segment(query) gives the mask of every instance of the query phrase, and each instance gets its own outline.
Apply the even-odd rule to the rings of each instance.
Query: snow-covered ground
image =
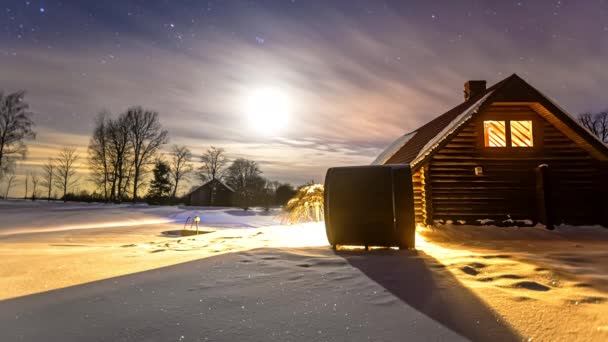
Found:
[[[123,204],[119,205],[96,203],[70,203],[38,201],[34,202],[17,200],[10,201],[0,201],[0,236],[21,233],[36,233],[66,230],[72,230],[140,225],[148,225],[169,223],[184,224],[188,218],[196,216],[201,217],[201,225],[218,229],[223,228],[253,228],[280,224],[280,221],[277,217],[278,209],[272,209],[267,212],[262,209],[256,208],[246,211],[235,208],[224,208],[149,206],[145,204]]]
[[[450,226],[418,229],[418,251],[343,249],[335,252],[328,248],[322,223],[281,226],[275,211],[199,208],[9,201],[0,203],[0,340],[122,341],[226,341],[257,340],[298,341],[488,340],[608,341],[608,230],[600,227],[560,227],[552,233],[539,227],[517,228]],[[187,217],[200,216],[202,235],[176,238],[161,235],[163,231],[181,229]]]

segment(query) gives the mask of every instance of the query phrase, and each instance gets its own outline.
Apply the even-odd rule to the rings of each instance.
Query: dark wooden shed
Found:
[[[190,206],[233,206],[234,202],[234,190],[223,182],[217,179],[213,179],[192,191],[189,195]]]
[[[465,85],[465,101],[416,130],[401,137],[392,144],[375,160],[373,164],[409,164],[413,170],[416,222],[424,224],[450,220],[463,223],[506,222],[522,222],[535,223],[542,217],[545,204],[551,206],[552,220],[556,223],[587,224],[608,224],[608,176],[607,171],[608,147],[582,126],[559,106],[515,74],[488,88],[483,81],[468,81]],[[548,177],[539,183],[538,166],[548,165]],[[539,203],[539,194],[547,189],[546,197]]]

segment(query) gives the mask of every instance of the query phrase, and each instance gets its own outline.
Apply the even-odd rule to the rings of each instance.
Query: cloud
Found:
[[[431,21],[430,16],[413,15],[401,7],[390,6],[369,16],[363,11],[348,11],[314,2],[295,14],[285,14],[282,7],[225,10],[223,19],[185,25],[191,16],[188,11],[175,8],[163,14],[147,11],[133,24],[100,22],[86,33],[75,33],[51,44],[12,43],[5,51],[15,51],[17,56],[7,53],[0,64],[4,87],[27,90],[40,132],[37,144],[32,146],[30,164],[36,164],[52,147],[68,144],[86,145],[94,116],[104,108],[116,113],[137,104],[159,111],[164,125],[169,129],[172,143],[186,144],[197,154],[210,145],[224,146],[233,157],[243,156],[258,160],[267,176],[297,182],[321,180],[327,167],[370,163],[383,147],[399,136],[451,108],[462,100],[462,84],[468,79],[487,79],[491,84],[515,71],[575,113],[604,106],[603,89],[608,82],[608,70],[604,66],[608,48],[605,38],[592,47],[580,38],[586,30],[569,27],[570,35],[562,34],[554,38],[555,26],[565,21],[543,16],[540,22],[546,29],[533,31],[529,18],[494,19],[478,16],[485,8],[477,10],[473,20]],[[244,120],[244,100],[249,92],[268,85],[280,88],[292,99],[294,110],[289,127],[278,137],[260,137]],[[452,15],[466,17],[467,11],[455,5]],[[541,8],[530,5],[527,11],[541,15]],[[590,16],[587,11],[573,9],[578,16]],[[174,28],[166,27],[171,18],[178,19]],[[436,20],[449,20],[449,15],[441,13]],[[81,8],[72,8],[73,15],[86,12]],[[514,24],[511,28],[498,27],[503,22]],[[129,27],[118,35],[114,27]]]

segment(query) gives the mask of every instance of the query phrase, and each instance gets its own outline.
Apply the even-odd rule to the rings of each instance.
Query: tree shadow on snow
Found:
[[[341,250],[334,252],[339,256],[344,258],[353,266],[397,297],[405,303],[439,323],[464,337],[476,341],[484,340],[505,341],[519,341],[523,339],[518,334],[478,297],[455,278],[440,262],[420,251],[373,250],[369,252]]]

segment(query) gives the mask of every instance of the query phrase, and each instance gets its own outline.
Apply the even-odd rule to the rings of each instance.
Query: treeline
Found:
[[[189,181],[193,190],[211,179],[227,183],[235,191],[236,201],[240,207],[281,205],[287,202],[296,191],[293,186],[265,179],[257,162],[241,158],[229,160],[224,149],[211,146],[196,158],[186,146],[172,145],[166,153],[161,150],[169,143],[169,135],[160,122],[159,113],[136,106],[117,114],[102,112],[96,117],[86,156],[80,155],[74,147],[64,146],[56,157],[49,158],[40,168],[29,168],[24,177],[18,180],[15,171],[18,161],[25,158],[27,150],[25,142],[36,137],[32,116],[23,91],[5,95],[0,91],[0,182],[4,184],[4,198],[19,182],[23,182],[24,198],[49,200],[111,202],[115,203],[143,201],[156,204],[188,203],[188,196],[179,196],[180,189]],[[86,179],[80,177],[83,165],[89,171]],[[80,190],[80,185],[87,182],[93,186],[85,186],[90,190]],[[199,161],[201,167],[194,169],[194,159]]]
[[[262,176],[262,172],[257,162],[243,158],[237,158],[231,161],[226,156],[225,149],[212,146],[204,152],[200,159],[201,166],[197,171],[197,176],[200,185],[215,180],[224,183],[234,190],[234,204],[244,209],[254,206],[258,206],[269,207],[275,205],[284,205],[296,193],[296,189],[292,185],[270,180]],[[197,189],[197,185],[190,190]],[[213,197],[211,200],[213,206]]]
[[[35,126],[23,91],[8,93],[0,92],[0,183],[5,191],[0,196],[7,198],[11,190],[22,182],[25,198],[36,198],[88,201],[119,202],[144,200],[150,203],[170,204],[187,202],[187,197],[179,198],[179,189],[187,182],[194,183],[193,189],[211,180],[219,180],[235,190],[236,204],[242,207],[280,205],[286,203],[296,191],[293,186],[272,181],[263,177],[259,165],[254,161],[241,158],[229,160],[222,148],[211,147],[196,158],[186,146],[172,145],[165,154],[161,151],[168,142],[168,132],[162,126],[157,112],[134,106],[116,115],[105,111],[97,116],[86,156],[79,155],[75,147],[63,147],[56,157],[51,158],[36,170],[30,167],[23,177],[16,177],[16,168],[19,161],[25,159],[27,148],[26,142],[36,138]],[[608,110],[592,113],[583,113],[578,116],[578,122],[604,142],[608,142]],[[80,176],[83,163],[89,171],[89,179],[83,180]],[[88,180],[93,186],[91,191],[80,189],[80,184]],[[193,159],[198,159],[201,168],[194,169]]]
[[[138,200],[138,192],[145,184],[144,178],[149,165],[153,163],[163,145],[168,142],[168,132],[161,127],[157,112],[146,110],[140,107],[132,107],[115,117],[110,113],[101,113],[96,120],[88,148],[89,157],[88,161],[91,172],[91,181],[101,193],[105,201],[122,202],[128,197],[134,202]]]

